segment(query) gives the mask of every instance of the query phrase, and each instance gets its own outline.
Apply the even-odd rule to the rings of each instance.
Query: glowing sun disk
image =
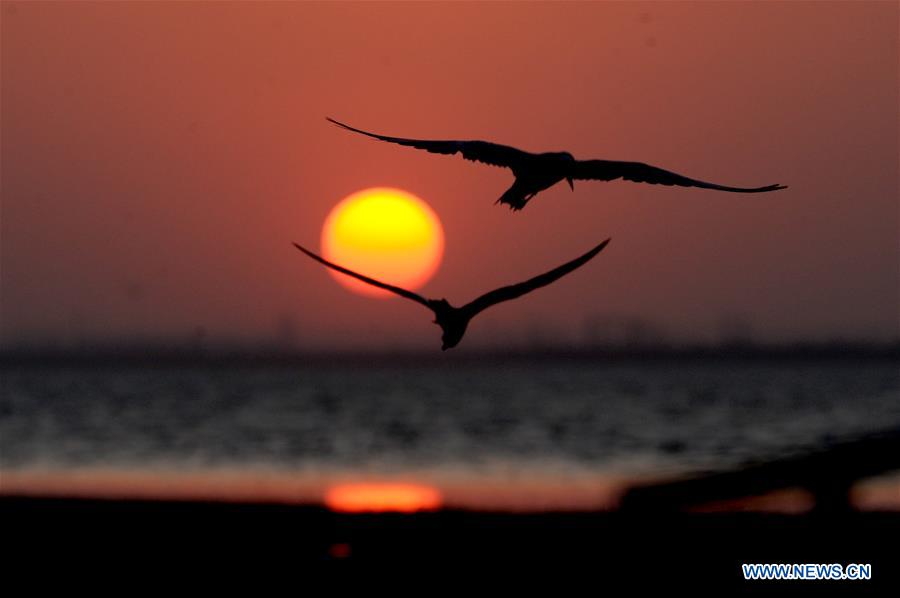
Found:
[[[439,220],[434,212],[424,201],[409,193],[398,189],[381,187],[365,189],[347,197],[334,207],[325,221],[322,234],[322,248],[325,258],[350,269],[391,284],[413,289],[420,287],[434,274],[441,261],[444,245],[444,234]],[[336,280],[349,289],[366,295],[383,297],[390,296],[388,292],[370,286],[337,272],[330,271]]]

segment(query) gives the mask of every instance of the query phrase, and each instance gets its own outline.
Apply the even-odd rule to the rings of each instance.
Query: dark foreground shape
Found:
[[[459,152],[465,159],[511,169],[515,177],[514,184],[496,201],[510,206],[513,211],[522,209],[536,194],[564,180],[574,189],[574,180],[589,180],[610,181],[621,179],[634,182],[673,186],[693,187],[737,193],[757,193],[774,191],[787,188],[778,184],[751,188],[727,186],[694,179],[644,163],[606,160],[578,160],[568,152],[531,153],[512,147],[485,141],[437,140],[408,139],[377,134],[358,129],[330,118],[326,119],[344,129],[380,140],[440,154],[452,155]]]
[[[52,577],[69,583],[77,579],[90,588],[116,574],[133,584],[187,578],[211,583],[234,580],[289,583],[295,595],[313,595],[307,577],[315,573],[341,573],[330,579],[335,583],[352,579],[343,573],[377,571],[395,588],[408,583],[414,573],[428,572],[436,585],[483,583],[485,573],[510,585],[521,585],[541,577],[561,587],[587,582],[601,595],[629,595],[625,590],[657,585],[686,593],[705,587],[730,590],[812,589],[837,588],[859,595],[897,583],[900,578],[895,540],[900,536],[900,514],[850,513],[834,517],[732,513],[728,514],[590,513],[508,514],[449,511],[415,514],[339,515],[320,508],[278,505],[48,499],[0,497],[4,547],[15,548],[4,557],[4,582]],[[871,581],[744,581],[741,563],[871,563]]]
[[[699,476],[692,478],[632,488],[624,497],[622,505],[624,509],[651,511],[679,510],[708,503],[761,495],[778,490],[802,487],[814,496],[816,510],[825,513],[842,513],[850,510],[849,492],[854,483],[860,480],[900,469],[900,429],[871,434],[865,437],[836,444],[827,449],[747,466],[737,470]]]

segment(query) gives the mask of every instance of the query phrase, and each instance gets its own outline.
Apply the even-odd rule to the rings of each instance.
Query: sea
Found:
[[[809,452],[900,427],[900,369],[895,359],[806,359],[542,359],[443,361],[391,360],[322,360],[263,363],[3,365],[0,404],[0,493],[238,500],[319,503],[337,484],[415,484],[436,489],[447,505],[464,508],[529,509],[614,508],[621,491],[631,485],[719,471]],[[871,508],[900,508],[900,478],[888,475],[867,486]]]

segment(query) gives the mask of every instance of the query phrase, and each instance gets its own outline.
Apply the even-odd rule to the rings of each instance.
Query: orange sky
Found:
[[[464,347],[547,338],[581,340],[584,321],[594,316],[635,317],[654,322],[678,339],[715,339],[726,320],[745,320],[759,339],[896,337],[898,294],[898,5],[894,3],[513,4],[105,3],[2,3],[1,123],[2,127],[2,280],[0,331],[4,345],[24,340],[153,337],[185,341],[201,326],[212,340],[275,338],[291,320],[300,347],[439,347],[439,332],[423,309],[399,300],[382,301],[351,294],[289,245],[294,240],[317,247],[323,221],[335,202],[370,185],[405,188],[430,203],[443,222],[446,238],[444,264],[422,291],[462,303],[491,288],[526,278],[575,257],[611,235],[610,248],[579,272],[531,296],[484,313],[469,330]],[[642,160],[698,178],[734,185],[790,184],[790,189],[772,194],[740,195],[619,183],[578,183],[574,194],[564,184],[544,192],[517,215],[492,203],[512,181],[510,172],[367,140],[326,124],[325,115],[387,134],[440,138],[484,138],[539,151],[566,149],[579,157]]]

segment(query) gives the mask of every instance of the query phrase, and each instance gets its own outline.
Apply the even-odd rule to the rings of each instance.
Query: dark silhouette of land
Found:
[[[444,586],[454,580],[473,588],[473,570],[502,581],[505,586],[543,579],[559,586],[585,587],[586,582],[612,587],[644,588],[659,585],[727,590],[716,595],[735,595],[757,586],[767,594],[775,584],[790,590],[838,586],[838,590],[872,592],[900,583],[895,551],[889,543],[900,534],[900,516],[884,512],[854,512],[836,516],[753,513],[662,513],[586,512],[511,513],[444,510],[411,514],[392,513],[350,514],[332,512],[320,507],[287,504],[77,499],[1,496],[0,503],[5,545],[12,547],[5,559],[5,581],[17,578],[30,584],[49,575],[69,584],[80,579],[94,587],[119,574],[129,581],[203,579],[204,587],[218,579],[230,584],[237,580],[300,583],[311,573],[381,573],[365,580],[388,579],[395,590],[399,579],[420,571],[434,572]],[[744,581],[741,563],[809,563],[871,563],[873,578],[868,581]]]
[[[848,512],[851,508],[849,492],[853,485],[860,480],[900,469],[900,429],[894,429],[839,443],[827,449],[748,465],[738,469],[631,488],[623,497],[622,509],[661,512],[682,509],[765,494],[782,489],[802,488],[810,492],[814,498],[816,511],[830,514]]]
[[[446,363],[449,356],[431,354],[407,348],[387,348],[376,351],[321,350],[305,349],[299,346],[287,350],[282,344],[212,344],[200,347],[189,344],[120,339],[86,343],[72,347],[52,343],[15,345],[0,348],[0,367],[23,367],[190,366],[231,367],[237,365],[260,365],[294,367],[305,364],[353,366],[382,365],[398,363],[415,364]],[[740,362],[799,363],[814,361],[849,362],[896,362],[900,357],[900,341],[890,341],[884,343],[832,341],[823,343],[719,345],[633,344],[550,345],[541,348],[508,346],[472,348],[452,356],[454,363],[500,364],[538,362],[597,363],[701,363],[716,364]]]
[[[423,140],[386,136],[361,130],[327,117],[327,120],[342,128],[384,141],[446,155],[462,154],[465,159],[511,169],[515,177],[514,184],[495,202],[509,205],[513,211],[521,210],[537,193],[565,180],[574,191],[574,180],[588,180],[611,181],[619,179],[641,183],[700,188],[737,193],[756,193],[773,191],[787,188],[777,184],[753,188],[726,186],[694,179],[650,165],[638,162],[603,160],[577,160],[569,152],[532,153],[512,147],[485,141],[437,140]]]
[[[749,344],[745,346],[669,345],[629,346],[613,345],[525,347],[506,347],[472,348],[452,355],[438,355],[408,348],[387,348],[376,351],[356,350],[317,350],[295,347],[289,350],[268,344],[214,344],[202,347],[173,343],[120,340],[110,340],[69,347],[56,344],[27,344],[0,347],[0,368],[92,367],[157,367],[182,366],[227,367],[261,365],[279,367],[296,367],[305,365],[366,367],[371,365],[447,363],[448,358],[460,365],[475,363],[504,365],[512,363],[551,362],[608,364],[617,363],[696,363],[719,364],[752,362],[794,364],[815,361],[827,361],[836,363],[897,361],[900,357],[900,343],[850,343],[844,342],[767,345]]]
[[[295,247],[313,259],[332,269],[374,286],[391,292],[421,304],[431,310],[435,315],[434,322],[442,328],[442,351],[455,347],[462,339],[469,323],[477,314],[490,307],[499,303],[517,298],[539,288],[550,284],[588,262],[607,246],[611,239],[607,239],[581,256],[554,269],[523,282],[499,288],[484,294],[461,307],[452,306],[446,299],[428,299],[411,291],[375,280],[333,263],[295,243]]]

